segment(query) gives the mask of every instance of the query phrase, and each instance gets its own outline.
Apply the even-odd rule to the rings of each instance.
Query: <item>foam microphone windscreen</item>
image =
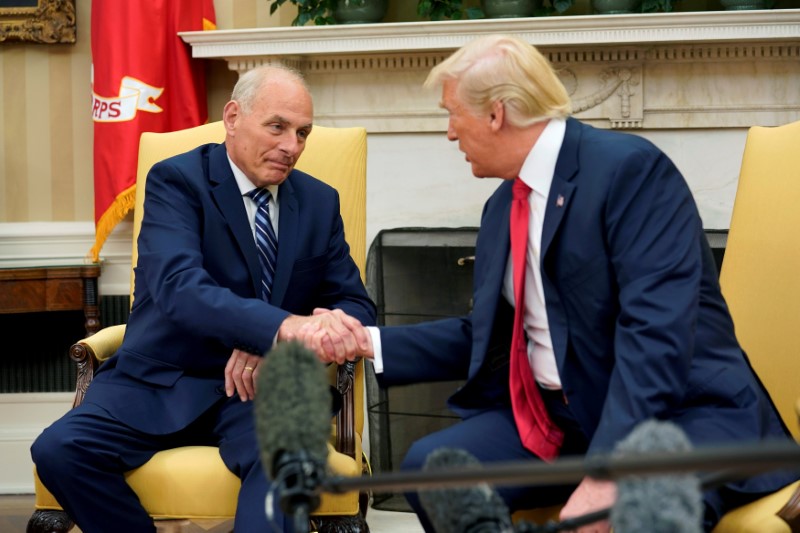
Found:
[[[324,364],[318,360],[315,354],[300,343],[292,341],[279,344],[265,355],[257,377],[254,407],[256,434],[260,449],[263,466],[271,478],[275,477],[275,459],[284,452],[306,452],[324,465],[328,454],[327,444],[331,433],[331,399]]]
[[[702,531],[703,504],[699,478],[694,474],[682,472],[680,473],[622,477],[617,482],[617,500],[611,511],[610,520],[615,533],[630,533],[646,531],[653,533],[693,533]],[[693,447],[682,429],[672,422],[649,420],[640,424],[614,448],[614,456],[625,457],[639,455],[688,452]]]
[[[426,490],[420,491],[419,495],[420,501],[437,533],[498,533],[513,532],[513,527],[508,508],[496,492],[485,482],[472,487]],[[423,467],[425,471],[449,470],[480,467],[479,461],[467,451],[453,448],[439,448],[429,454]]]

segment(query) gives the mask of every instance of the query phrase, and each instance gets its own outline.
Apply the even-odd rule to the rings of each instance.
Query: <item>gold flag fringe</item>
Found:
[[[128,213],[134,209],[136,184],[123,191],[117,196],[112,204],[100,218],[96,225],[96,238],[94,246],[90,250],[89,254],[93,262],[98,262],[102,247],[116,225],[123,220]]]

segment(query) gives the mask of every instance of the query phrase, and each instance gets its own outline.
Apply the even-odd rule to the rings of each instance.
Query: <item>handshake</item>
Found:
[[[359,320],[348,315],[341,310],[315,309],[310,316],[291,315],[283,321],[278,330],[277,341],[280,343],[294,340],[302,343],[318,357],[322,362],[342,364],[346,361],[353,361],[360,357],[373,358],[374,354],[371,335],[367,329]],[[236,394],[243,401],[254,400],[257,380],[264,357],[260,354],[249,353],[235,348],[226,365],[224,372],[226,396],[230,397]]]
[[[374,354],[371,335],[365,326],[357,319],[338,309],[332,310],[318,308],[309,316],[297,316],[293,315],[284,320],[278,331],[278,342],[284,342],[294,340],[299,341],[316,354],[322,362],[342,364],[346,361],[352,361],[360,357],[372,358]]]

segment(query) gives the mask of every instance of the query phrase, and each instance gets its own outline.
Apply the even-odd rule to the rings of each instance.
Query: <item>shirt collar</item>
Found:
[[[523,163],[519,176],[534,192],[548,198],[557,160],[564,139],[566,128],[566,120],[562,118],[551,118],[537,140]]]
[[[247,195],[248,193],[256,188],[243,172],[234,164],[229,155],[228,156],[228,160],[235,179],[242,196]],[[276,204],[278,200],[278,195],[279,185],[270,185],[266,187],[272,195],[273,200]]]

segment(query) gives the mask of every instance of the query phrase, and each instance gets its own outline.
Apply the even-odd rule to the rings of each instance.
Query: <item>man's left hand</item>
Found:
[[[261,356],[235,349],[226,365],[224,373],[225,379],[225,390],[228,397],[230,397],[237,392],[242,402],[254,399],[256,390],[255,385],[260,366],[260,363],[264,360]]]

